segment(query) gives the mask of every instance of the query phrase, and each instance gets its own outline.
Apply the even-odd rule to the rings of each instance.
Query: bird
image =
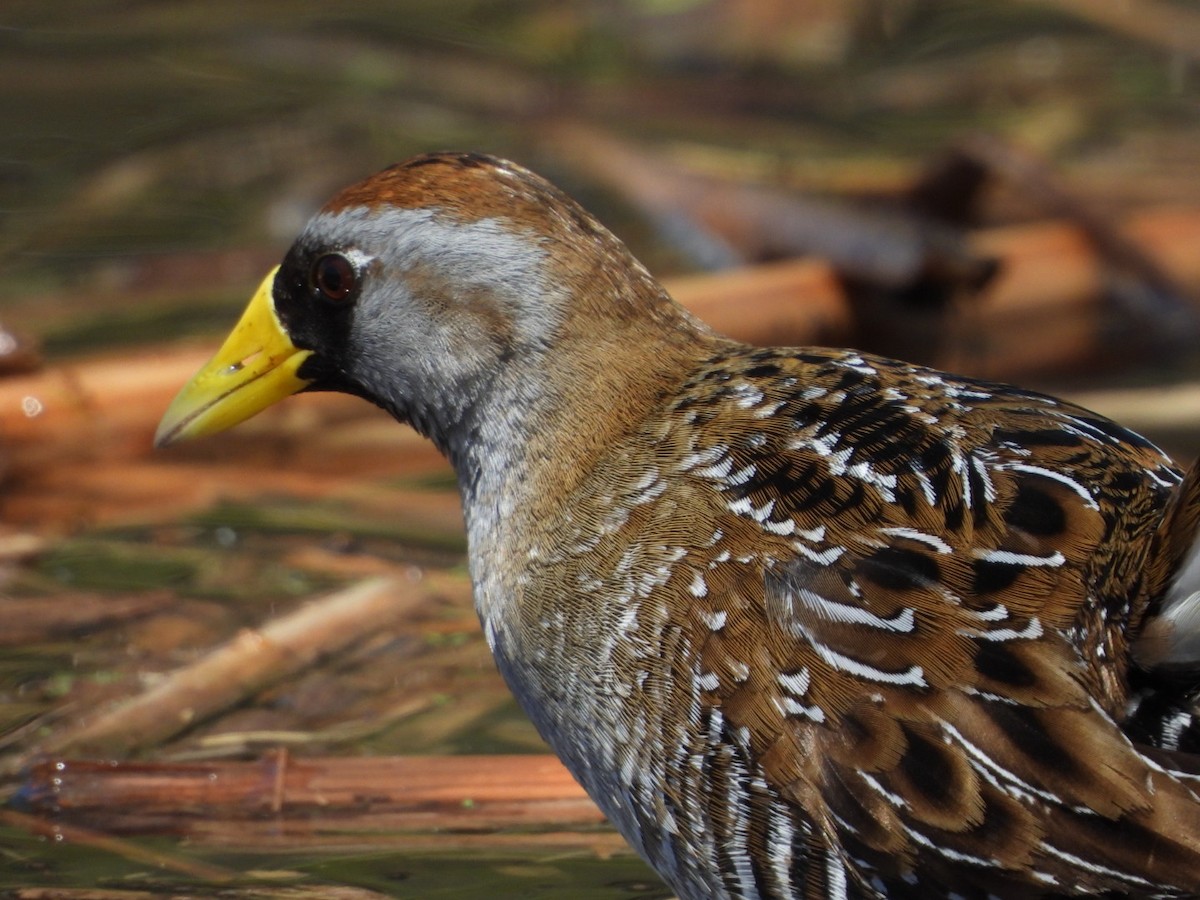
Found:
[[[483,154],[444,152],[409,158],[341,191],[317,212],[260,287],[226,342],[169,405],[155,438],[159,447],[224,430],[296,392],[339,391],[367,399],[430,439],[453,465],[462,499],[475,606],[498,669],[534,725],[620,833],[680,898],[877,898],[1184,897],[1200,895],[1200,718],[1200,473],[1183,470],[1147,439],[1066,400],[843,348],[749,346],[718,334],[675,302],[617,237],[554,185],[518,164]]]

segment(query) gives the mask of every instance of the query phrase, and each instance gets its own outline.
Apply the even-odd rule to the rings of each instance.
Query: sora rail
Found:
[[[477,609],[499,669],[538,729],[619,830],[683,898],[886,897],[1191,896],[1200,891],[1200,736],[1194,702],[1200,653],[1200,555],[1194,547],[1200,485],[1143,438],[1085,409],[1042,395],[846,350],[750,347],[719,336],[679,306],[610,232],[547,181],[512,163],[476,154],[433,154],[393,166],[338,194],[316,215],[262,286],[224,347],[173,402],[158,432],[160,445],[221,430],[298,390],[339,390],[366,398],[429,437],[453,464],[461,490]]]

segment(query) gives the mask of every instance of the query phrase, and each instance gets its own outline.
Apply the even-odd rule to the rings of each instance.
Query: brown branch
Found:
[[[324,831],[354,829],[396,831],[461,829],[590,828],[603,822],[603,816],[557,759],[549,754],[523,755],[300,758],[277,752],[255,762],[216,761],[203,763],[118,763],[69,760],[42,762],[30,768],[20,796],[34,812],[52,811],[69,820],[93,822],[124,831],[213,829],[216,822],[255,821],[270,813],[277,829],[292,821],[302,828],[316,815]]]
[[[255,630],[245,630],[193,664],[178,670],[144,693],[86,721],[49,737],[36,752],[47,754],[85,751],[119,754],[154,745],[235,704],[250,695],[375,632],[383,625],[419,606],[446,581],[440,576],[424,580],[374,579],[316,600]]]

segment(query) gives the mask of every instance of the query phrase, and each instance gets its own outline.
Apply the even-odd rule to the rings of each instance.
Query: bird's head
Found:
[[[308,224],[281,262],[265,279],[224,345],[181,391],[166,412],[155,439],[159,446],[228,429],[294,392],[332,389],[366,397],[443,444],[469,407],[513,359],[522,359],[528,372],[537,372],[530,360],[561,344],[571,321],[631,317],[638,294],[647,294],[653,307],[661,292],[618,241],[575,203],[543,179],[514,164],[477,154],[432,154],[393,166],[335,195]]]

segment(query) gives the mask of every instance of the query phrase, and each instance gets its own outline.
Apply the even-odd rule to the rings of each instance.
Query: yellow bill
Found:
[[[181,390],[169,406],[156,432],[155,446],[162,447],[179,441],[221,432],[249,418],[282,399],[303,389],[309,382],[296,374],[300,366],[312,353],[294,346],[277,317],[272,300],[272,289],[277,271],[277,266],[264,280],[237,324],[220,349]]]

